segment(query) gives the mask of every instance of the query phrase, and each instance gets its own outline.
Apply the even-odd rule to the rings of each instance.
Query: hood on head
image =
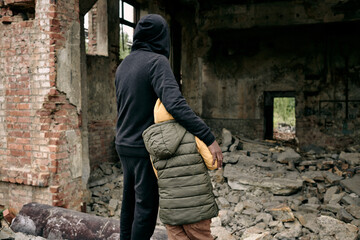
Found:
[[[180,144],[186,132],[185,128],[184,128],[178,123],[174,120],[169,120],[169,121],[157,124],[151,126],[144,131],[142,135],[144,140],[145,146],[150,155],[154,156],[159,159],[168,159],[173,156]]]
[[[140,49],[151,51],[156,53],[161,54],[169,58],[170,43],[170,39],[169,34],[168,25],[166,21],[162,16],[155,14],[150,14],[141,18],[137,24],[134,32],[132,50],[133,51]]]

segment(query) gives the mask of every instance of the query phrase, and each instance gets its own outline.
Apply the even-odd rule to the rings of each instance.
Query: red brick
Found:
[[[43,104],[43,107],[46,109],[55,109],[56,108],[56,104],[52,102],[47,102]]]
[[[21,157],[20,162],[22,166],[25,165],[30,165],[31,163],[31,158],[22,158]]]
[[[31,112],[29,111],[8,111],[8,114],[14,116],[30,116],[31,114]]]
[[[45,110],[40,110],[42,111],[37,111],[37,114],[41,116],[49,116],[53,113],[51,111]]]
[[[50,172],[53,173],[57,173],[57,167],[49,167]]]
[[[26,103],[19,103],[17,106],[17,107],[19,110],[23,110],[30,109],[30,104]]]
[[[47,16],[50,18],[56,18],[57,17],[57,13],[55,12],[51,12],[47,13]]]
[[[51,152],[58,152],[60,148],[59,146],[49,146],[50,153]]]
[[[19,163],[19,159],[16,157],[11,156],[10,154],[10,150],[8,150],[8,154],[6,155],[8,155],[6,159],[8,164],[15,165],[17,165]]]
[[[20,150],[20,151],[24,149],[23,146],[24,145],[18,144],[8,144],[8,149]]]
[[[40,171],[44,171],[48,172],[49,170],[50,169],[46,166],[39,166]]]
[[[6,116],[6,121],[9,122],[17,122],[18,120],[18,118],[16,117],[8,116],[7,118]]]
[[[32,145],[24,145],[24,150],[27,151],[31,151],[32,149]]]
[[[32,122],[32,118],[30,117],[18,117],[17,120],[19,122],[25,123],[29,123]]]
[[[3,212],[3,216],[5,220],[6,220],[8,224],[11,224],[13,219],[15,218],[15,214],[11,211],[9,209],[5,209]]]
[[[45,133],[45,138],[59,138],[64,134],[61,132],[49,132]]]
[[[11,23],[13,21],[11,17],[9,16],[2,16],[4,17],[0,18],[0,22],[5,23]]]
[[[53,194],[55,195],[52,195],[52,199],[53,201],[56,200],[60,200],[59,196],[57,194]]]
[[[24,182],[24,179],[20,178],[16,178],[16,183],[21,184],[25,183]]]
[[[64,152],[60,153],[50,154],[50,158],[53,160],[57,160],[61,159],[68,158],[69,155],[68,152]]]
[[[21,156],[25,156],[25,154],[26,156],[25,151],[15,150],[10,150],[10,155],[13,156],[17,156],[15,157]]]
[[[12,183],[16,183],[16,179],[15,178],[9,177],[8,181]]]
[[[67,116],[68,115],[68,111],[66,109],[62,109],[60,110],[55,112],[55,115],[58,116]]]
[[[29,132],[17,131],[12,131],[7,133],[9,134],[7,135],[17,137],[30,138],[30,134]]]
[[[60,207],[64,206],[64,202],[61,200],[53,200],[52,205],[55,206]]]
[[[43,131],[47,131],[50,130],[50,125],[41,125],[41,129],[39,130]]]
[[[11,109],[14,110],[16,109],[16,104],[12,103],[7,103],[6,105],[6,109],[9,110]]]
[[[50,186],[49,190],[50,190],[51,193],[58,193],[60,189],[60,186],[58,185],[53,185],[55,186]]]

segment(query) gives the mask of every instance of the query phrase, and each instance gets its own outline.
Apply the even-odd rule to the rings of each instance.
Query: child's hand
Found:
[[[223,155],[221,149],[218,144],[216,140],[209,146],[208,147],[213,157],[213,164],[214,166],[217,159],[217,165],[220,170],[222,167]]]

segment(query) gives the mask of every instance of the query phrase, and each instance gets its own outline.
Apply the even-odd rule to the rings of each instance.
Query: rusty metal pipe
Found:
[[[49,239],[59,239],[78,240],[82,239],[91,240],[116,240],[120,239],[120,220],[105,218],[71,210],[37,203],[29,203],[24,206],[14,220],[12,221],[11,228],[14,232],[20,232],[36,236],[40,236]]]

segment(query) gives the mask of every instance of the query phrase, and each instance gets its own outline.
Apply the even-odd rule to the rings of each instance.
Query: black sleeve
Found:
[[[164,57],[158,57],[153,63],[150,68],[150,78],[151,84],[155,92],[160,99],[164,105],[166,109],[174,118],[178,122],[186,129],[193,134],[203,141],[207,146],[211,145],[215,140],[215,138],[210,129],[204,122],[203,120],[194,113],[187,103],[185,99],[182,95],[171,68],[168,59]]]

